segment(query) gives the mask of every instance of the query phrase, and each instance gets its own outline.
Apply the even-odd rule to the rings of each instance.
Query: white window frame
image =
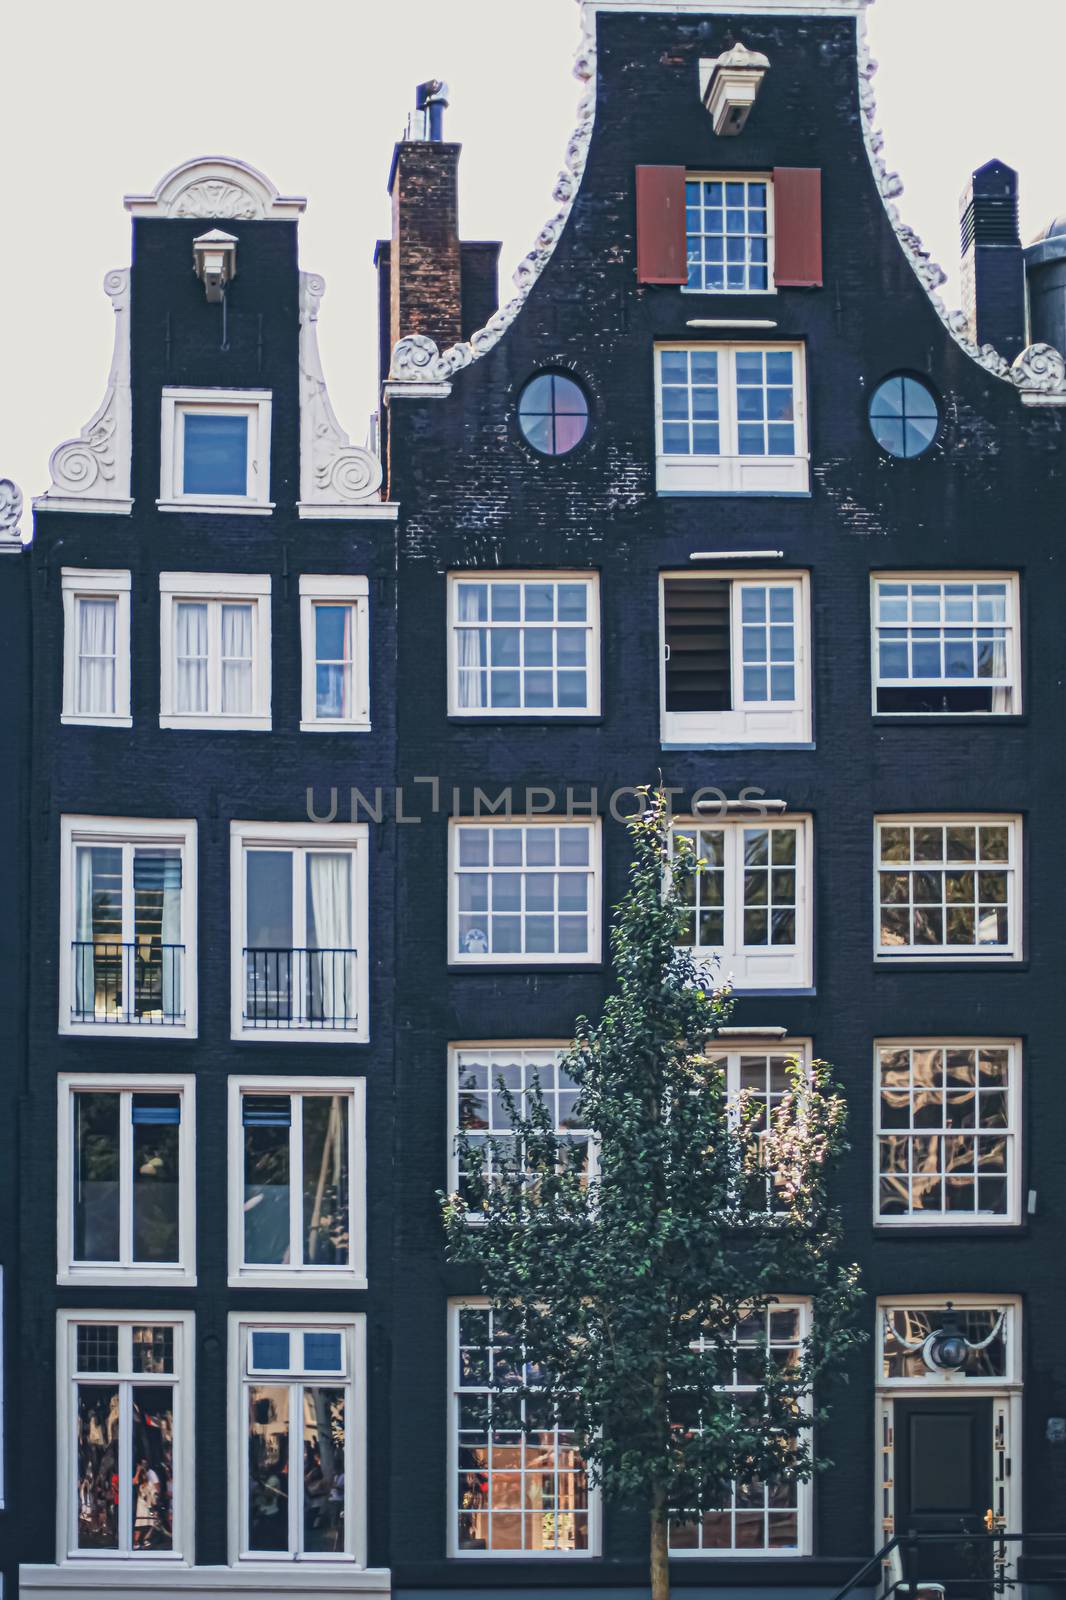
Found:
[[[561,1059],[572,1046],[573,1040],[544,1040],[523,1039],[519,1041],[496,1040],[455,1042],[448,1046],[448,1183],[450,1192],[458,1193],[461,1178],[458,1146],[460,1077],[463,1057],[475,1054],[489,1058],[490,1068],[516,1062],[526,1066],[529,1054],[554,1056],[556,1070]],[[591,1131],[565,1130],[556,1121],[556,1132],[562,1140],[569,1134],[587,1138],[590,1176],[595,1174],[597,1167],[596,1145]],[[557,1105],[552,1091],[544,1090],[545,1106]],[[490,1077],[487,1093],[491,1095],[495,1087],[495,1080]],[[483,1137],[507,1137],[493,1130]],[[521,1110],[522,1100],[520,1093],[515,1099]],[[477,1213],[469,1213],[472,1221]]]
[[[813,853],[813,818],[808,814],[722,816],[711,813],[696,817],[673,817],[670,833],[723,830],[725,835],[725,943],[721,948],[697,945],[688,947],[696,960],[719,957],[713,976],[716,983],[729,979],[738,992],[765,990],[775,991],[810,990],[813,986],[813,921],[814,899]],[[796,942],[792,945],[745,945],[743,938],[743,884],[744,880],[743,839],[744,829],[773,830],[790,827],[796,831]]]
[[[197,919],[197,823],[193,820],[126,818],[66,814],[61,817],[60,930],[59,1033],[86,1037],[179,1039],[196,1037],[198,1024]],[[182,935],[185,952],[181,981],[186,1021],[160,1026],[134,1021],[76,1021],[71,1018],[75,990],[73,952],[76,924],[76,875],[74,869],[75,847],[82,845],[132,845],[153,844],[177,846],[182,850]],[[133,918],[132,883],[127,894],[124,887],[124,916]]]
[[[449,822],[449,963],[473,969],[500,966],[544,966],[583,967],[598,964],[602,958],[602,826],[599,816],[578,820],[547,814],[536,817],[455,817]],[[471,955],[461,951],[459,943],[459,842],[462,828],[520,828],[552,827],[561,830],[586,829],[589,836],[589,862],[587,868],[576,869],[586,873],[589,883],[587,918],[589,947],[583,952],[511,952]],[[529,869],[521,867],[516,869],[521,876]],[[484,870],[491,876],[493,871],[491,865]]]
[[[177,1285],[193,1286],[196,1282],[196,1116],[195,1077],[169,1074],[60,1073],[58,1080],[58,1148],[57,1283],[66,1284],[162,1286]],[[181,1098],[181,1116],[178,1146],[179,1174],[179,1258],[174,1264],[134,1263],[131,1254],[132,1208],[132,1126],[125,1101],[138,1094],[173,1094]],[[74,1259],[74,1172],[75,1096],[80,1093],[123,1095],[120,1120],[119,1221],[123,1260],[113,1262],[79,1262]]]
[[[807,495],[810,491],[810,464],[806,367],[806,351],[802,342],[769,340],[735,343],[710,340],[669,340],[656,343],[654,350],[656,489],[659,494],[760,494]],[[739,454],[736,408],[736,357],[737,353],[766,354],[788,352],[793,355],[793,383],[795,450],[793,455],[743,455]],[[720,453],[676,455],[664,452],[661,368],[661,353],[672,350],[711,352],[718,354],[718,380]]]
[[[131,571],[62,567],[61,572],[64,630],[62,724],[119,727],[132,727],[131,702]],[[80,602],[84,599],[109,599],[115,601],[115,710],[111,713],[86,713],[78,711],[78,696],[80,673],[78,643]]]
[[[163,387],[161,401],[161,483],[157,508],[163,511],[195,511],[236,514],[269,514],[275,507],[270,498],[270,462],[272,391],[257,389]],[[243,495],[187,494],[182,491],[184,459],[184,418],[188,413],[244,416],[248,421],[246,491]]]
[[[448,1411],[448,1433],[447,1466],[449,1486],[447,1494],[448,1518],[447,1557],[464,1561],[498,1560],[503,1561],[526,1560],[531,1562],[593,1559],[602,1554],[602,1504],[600,1492],[591,1482],[587,1483],[588,1509],[588,1542],[585,1550],[548,1549],[544,1550],[518,1549],[461,1550],[458,1545],[458,1493],[459,1471],[458,1461],[459,1351],[459,1329],[460,1311],[467,1309],[489,1309],[490,1301],[477,1295],[449,1299],[447,1307],[448,1323]]]
[[[300,729],[304,732],[365,732],[371,729],[369,693],[369,581],[365,575],[321,575],[303,574],[299,580],[301,639],[301,691],[302,711]],[[315,611],[319,602],[350,606],[354,613],[351,671],[353,715],[349,718],[323,718],[317,716]]]
[[[1021,659],[1020,583],[1017,571],[938,570],[926,572],[877,570],[871,574],[871,672],[872,712],[875,717],[888,719],[917,716],[922,718],[1012,716],[1020,715],[1023,709],[1023,693]],[[883,583],[907,584],[1000,583],[1006,586],[1006,619],[1002,626],[1006,633],[1007,682],[1003,684],[977,679],[921,678],[881,678],[879,645],[880,629],[878,610],[879,586]],[[1009,695],[1010,703],[1006,711],[925,712],[910,710],[895,712],[879,710],[877,700],[879,689],[927,687],[1001,687]],[[893,624],[886,622],[885,627],[905,628],[909,631],[922,628],[922,623]],[[960,625],[962,631],[977,630],[982,624]]]
[[[298,1045],[332,1042],[365,1042],[369,1039],[368,856],[368,824],[240,822],[231,822],[231,1038]],[[352,853],[352,934],[355,957],[355,988],[356,1026],[348,1029],[302,1026],[270,1028],[244,1024],[244,968],[246,885],[245,862],[249,846],[291,851],[309,848]],[[294,898],[294,921],[300,918],[299,908]]]
[[[809,572],[752,568],[715,573],[672,570],[660,572],[659,589],[661,741],[664,748],[743,747],[776,746],[811,743],[812,735],[811,610]],[[730,585],[730,662],[734,704],[729,711],[667,711],[666,581],[680,583],[701,578],[714,577]],[[743,644],[740,595],[745,586],[790,587],[794,593],[795,665],[797,696],[791,701],[745,701],[743,697]]]
[[[730,295],[739,294],[763,297],[778,293],[774,277],[775,259],[775,229],[774,186],[772,172],[685,170],[685,182],[702,184],[710,182],[731,183],[761,183],[766,186],[767,210],[767,288],[758,289],[747,286],[741,289],[725,287],[713,288],[684,284],[683,293],[695,295]],[[742,237],[747,241],[752,236],[746,232],[742,235],[723,235],[723,268],[727,265],[724,259],[725,251],[724,240],[728,237]],[[686,187],[686,259],[688,242],[691,236],[687,226],[687,191]],[[745,194],[745,217],[749,208]],[[698,236],[700,240],[708,236],[701,232]],[[726,208],[723,194],[723,219]],[[745,261],[746,270],[750,263]],[[703,209],[701,196],[701,214]]]
[[[1022,1220],[1022,1162],[1024,1131],[1022,1113],[1023,1042],[1017,1037],[963,1036],[909,1036],[877,1038],[874,1045],[873,1221],[878,1230],[966,1228],[991,1229],[1017,1226]],[[965,1137],[976,1135],[978,1128],[883,1128],[881,1118],[881,1052],[896,1049],[942,1049],[955,1047],[977,1050],[985,1048],[1003,1049],[1008,1052],[1007,1127],[1002,1131],[1007,1145],[1007,1210],[1002,1214],[974,1211],[926,1210],[897,1215],[883,1215],[880,1210],[880,1140],[886,1133],[908,1138],[955,1134]]]
[[[993,961],[1018,961],[1022,959],[1024,830],[1021,816],[1016,813],[944,813],[879,813],[874,820],[873,881],[874,925],[873,934],[875,963],[884,965],[925,964],[932,962],[984,964]],[[1008,861],[991,870],[1004,870],[1008,877],[1008,914],[1011,936],[1009,944],[996,946],[914,945],[884,948],[880,943],[881,913],[880,873],[915,870],[902,863],[882,864],[880,838],[882,827],[907,826],[953,826],[1006,826],[1009,831]],[[945,863],[929,862],[929,871],[944,872]]]
[[[690,1548],[670,1546],[669,1560],[686,1560],[700,1559],[769,1560],[792,1559],[813,1554],[813,1484],[808,1480],[796,1483],[797,1545],[779,1548],[761,1547],[749,1549],[739,1547],[734,1544],[727,1547],[698,1546]],[[767,1312],[799,1310],[799,1349],[810,1338],[812,1327],[812,1312],[810,1300],[801,1296],[781,1295],[767,1308]],[[722,1392],[748,1394],[760,1392],[757,1384],[722,1385]],[[810,1428],[796,1431],[809,1437]],[[691,1348],[699,1350],[698,1340]],[[735,1479],[730,1496],[732,1501]]]
[[[365,1077],[242,1076],[230,1077],[228,1095],[229,1149],[229,1225],[228,1282],[231,1287],[270,1287],[337,1290],[365,1289],[367,1285],[366,1242],[366,1154]],[[290,1248],[298,1242],[302,1254],[303,1233],[302,1134],[302,1095],[339,1095],[348,1100],[348,1124],[349,1262],[345,1266],[292,1264],[249,1264],[243,1260],[244,1168],[242,1105],[243,1097],[258,1095],[284,1096],[293,1102],[289,1138],[290,1160]]]
[[[556,569],[541,571],[533,569],[487,571],[478,569],[449,572],[447,580],[448,638],[448,711],[450,716],[486,720],[546,720],[597,717],[601,711],[600,657],[601,650],[599,573],[585,569]],[[469,624],[491,631],[495,627],[520,631],[561,629],[584,632],[586,639],[586,704],[582,707],[535,707],[463,706],[459,698],[459,668],[457,638],[461,624],[458,615],[458,586],[465,582],[486,584],[489,588],[503,584],[582,584],[587,590],[587,620],[583,623],[554,622],[527,623],[524,619],[496,624],[489,621]]]
[[[161,572],[159,577],[160,599],[160,727],[166,729],[265,731],[271,730],[271,577],[266,574],[229,574],[194,572]],[[184,713],[177,710],[175,608],[180,601],[208,606],[208,697],[210,709],[205,712]],[[252,712],[231,714],[221,711],[221,658],[217,619],[222,606],[229,604],[251,604],[253,648],[252,665]]]
[[[228,1542],[230,1566],[252,1572],[266,1568],[336,1570],[366,1567],[367,1404],[366,1399],[366,1314],[309,1312],[294,1308],[291,1313],[230,1312],[228,1364],[231,1425],[228,1429]],[[346,1551],[333,1554],[300,1555],[293,1552],[250,1552],[246,1547],[245,1517],[248,1501],[248,1466],[245,1357],[252,1331],[279,1329],[297,1333],[322,1329],[339,1330],[346,1336],[349,1369],[343,1381],[333,1376],[333,1386],[346,1386],[349,1394],[345,1423]],[[330,1387],[331,1373],[310,1373],[299,1377],[264,1372],[255,1374],[253,1381],[291,1388],[309,1381]],[[302,1512],[302,1491],[296,1504]],[[326,1586],[315,1583],[315,1592]]]
[[[109,1310],[61,1310],[57,1313],[56,1358],[58,1439],[57,1444],[57,1548],[59,1565],[101,1569],[100,1577],[113,1567],[116,1582],[128,1581],[132,1567],[192,1567],[195,1557],[195,1316],[189,1312]],[[158,1375],[161,1385],[171,1384],[174,1392],[174,1464],[173,1551],[80,1550],[77,1545],[78,1491],[76,1431],[77,1405],[76,1326],[90,1324],[118,1325],[120,1349],[132,1340],[132,1326],[174,1327],[174,1374]],[[121,1389],[152,1381],[152,1377],[131,1371],[115,1378]],[[129,1443],[120,1436],[120,1483],[132,1484],[132,1461],[124,1472],[121,1457],[129,1458]],[[107,1383],[113,1379],[107,1374],[87,1374],[81,1381]]]

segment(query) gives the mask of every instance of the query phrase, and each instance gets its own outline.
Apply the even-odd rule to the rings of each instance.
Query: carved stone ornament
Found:
[[[383,474],[380,459],[370,450],[352,444],[333,412],[326,386],[317,339],[317,319],[320,302],[325,290],[325,280],[319,275],[300,272],[300,341],[299,345],[301,454],[299,515],[303,518],[342,518],[353,514],[353,508],[382,503],[379,492]]]
[[[228,157],[202,157],[186,162],[164,175],[150,195],[127,195],[123,203],[134,217],[219,218],[236,220],[295,219],[304,211],[307,202],[301,197],[280,195],[275,185],[263,174],[243,161]]]
[[[532,248],[519,264],[512,276],[518,293],[494,313],[488,324],[469,338],[440,352],[433,340],[422,334],[400,338],[393,351],[388,384],[394,394],[397,386],[410,387],[409,392],[416,392],[415,385],[438,385],[436,393],[447,394],[446,385],[452,376],[492,349],[515,320],[531,290],[552,255],[568,219],[583,178],[595,117],[596,46],[594,12],[582,4],[582,35],[574,65],[574,75],[585,87],[578,106],[577,126],[567,146],[565,164],[554,187],[553,197],[560,207],[540,231]]]
[[[1066,406],[1066,359],[1056,348],[1044,343],[1037,343],[1027,347],[1017,356],[1010,370],[1010,378],[1019,391],[1023,404],[1031,406]]]
[[[128,514],[133,506],[130,494],[131,447],[130,346],[129,314],[130,298],[130,268],[119,268],[106,274],[103,288],[112,301],[115,317],[114,351],[105,395],[98,409],[76,438],[60,443],[52,453],[49,463],[51,482],[44,495],[34,502],[36,510],[58,509],[100,513]]]
[[[770,64],[768,57],[738,42],[732,48],[716,58],[700,61],[700,83],[702,100],[711,117],[715,134],[722,137],[739,135],[743,131]]]
[[[0,479],[0,549],[21,549],[22,545],[20,526],[23,503],[22,491],[11,479]]]

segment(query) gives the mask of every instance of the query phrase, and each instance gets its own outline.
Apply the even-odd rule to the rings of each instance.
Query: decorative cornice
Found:
[[[1066,359],[1056,348],[1044,343],[1036,343],[1028,347],[1019,354],[1010,369],[1010,379],[1017,386],[1023,404],[1030,406],[1066,406]]]
[[[64,441],[52,453],[49,463],[51,482],[45,494],[34,501],[35,510],[70,510],[83,512],[128,514],[132,507],[130,479],[131,465],[130,329],[130,268],[118,268],[106,274],[103,287],[112,302],[115,315],[114,350],[106,391],[101,405],[77,438]]]
[[[299,512],[300,518],[342,518],[358,507],[380,502],[379,492],[383,474],[380,459],[368,449],[351,444],[335,415],[329,399],[317,339],[317,321],[320,302],[325,291],[325,280],[318,275],[301,271],[299,360],[300,380],[300,491]]]
[[[307,208],[304,197],[281,196],[275,185],[261,172],[235,157],[201,157],[182,163],[161,178],[150,195],[126,195],[124,206],[134,217],[190,218],[227,218],[236,220],[295,219]]]
[[[0,550],[20,550],[22,546],[20,523],[23,506],[22,490],[11,479],[0,479]]]
[[[453,375],[492,350],[516,318],[530,292],[553,253],[570,214],[583,177],[595,116],[596,74],[595,15],[582,7],[582,35],[574,66],[574,76],[586,87],[579,102],[577,127],[568,144],[564,166],[552,191],[559,208],[541,229],[533,246],[514,271],[513,280],[519,292],[493,314],[486,326],[465,340],[439,353],[435,342],[422,334],[400,338],[393,351],[386,396],[393,399],[403,392],[399,386],[411,386],[412,393],[429,393],[414,386],[432,384],[444,386]]]

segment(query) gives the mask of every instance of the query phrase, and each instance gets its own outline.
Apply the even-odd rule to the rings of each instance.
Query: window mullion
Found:
[[[221,680],[222,626],[222,601],[210,599],[207,603],[209,617],[207,678],[208,682],[207,705],[207,715],[220,716],[222,709]]]
[[[728,864],[724,891],[728,898],[726,922],[731,938],[728,954],[738,956],[743,947],[743,924],[744,898],[742,825],[724,828],[725,844],[724,857]]]
[[[719,405],[722,422],[722,443],[725,447],[721,454],[733,457],[739,456],[739,446],[737,422],[736,379],[736,360],[737,348],[734,344],[721,347],[721,369]]]
[[[132,1547],[132,1532],[134,1511],[132,1492],[133,1469],[132,1464],[132,1394],[130,1377],[119,1379],[119,1432],[118,1497],[119,1531],[118,1546],[120,1554],[129,1554]],[[120,1350],[126,1343],[126,1334],[131,1338],[132,1330],[127,1327],[120,1330]],[[129,1363],[120,1363],[128,1373]]]
[[[296,1487],[292,1484],[291,1462],[303,1462],[303,1407],[304,1387],[303,1383],[293,1383],[290,1390],[289,1417],[289,1434],[287,1458],[290,1464],[289,1483],[289,1553],[291,1559],[298,1560],[303,1556],[302,1529],[302,1471],[298,1474]]]
[[[747,705],[744,690],[742,634],[741,616],[742,612],[742,594],[744,586],[740,581],[730,581],[730,637],[729,641],[731,680],[730,710],[742,709]]]

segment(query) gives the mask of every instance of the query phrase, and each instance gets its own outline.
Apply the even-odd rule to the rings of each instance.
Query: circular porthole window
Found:
[[[940,416],[938,403],[932,391],[919,379],[905,375],[896,375],[885,380],[877,387],[870,401],[869,418],[871,429],[879,445],[889,454],[900,459],[910,459],[923,454],[933,443],[939,426]]]
[[[518,423],[523,437],[532,448],[542,455],[561,456],[572,450],[582,441],[588,428],[589,410],[587,398],[579,383],[561,373],[540,373],[528,382],[522,391],[518,407]]]

